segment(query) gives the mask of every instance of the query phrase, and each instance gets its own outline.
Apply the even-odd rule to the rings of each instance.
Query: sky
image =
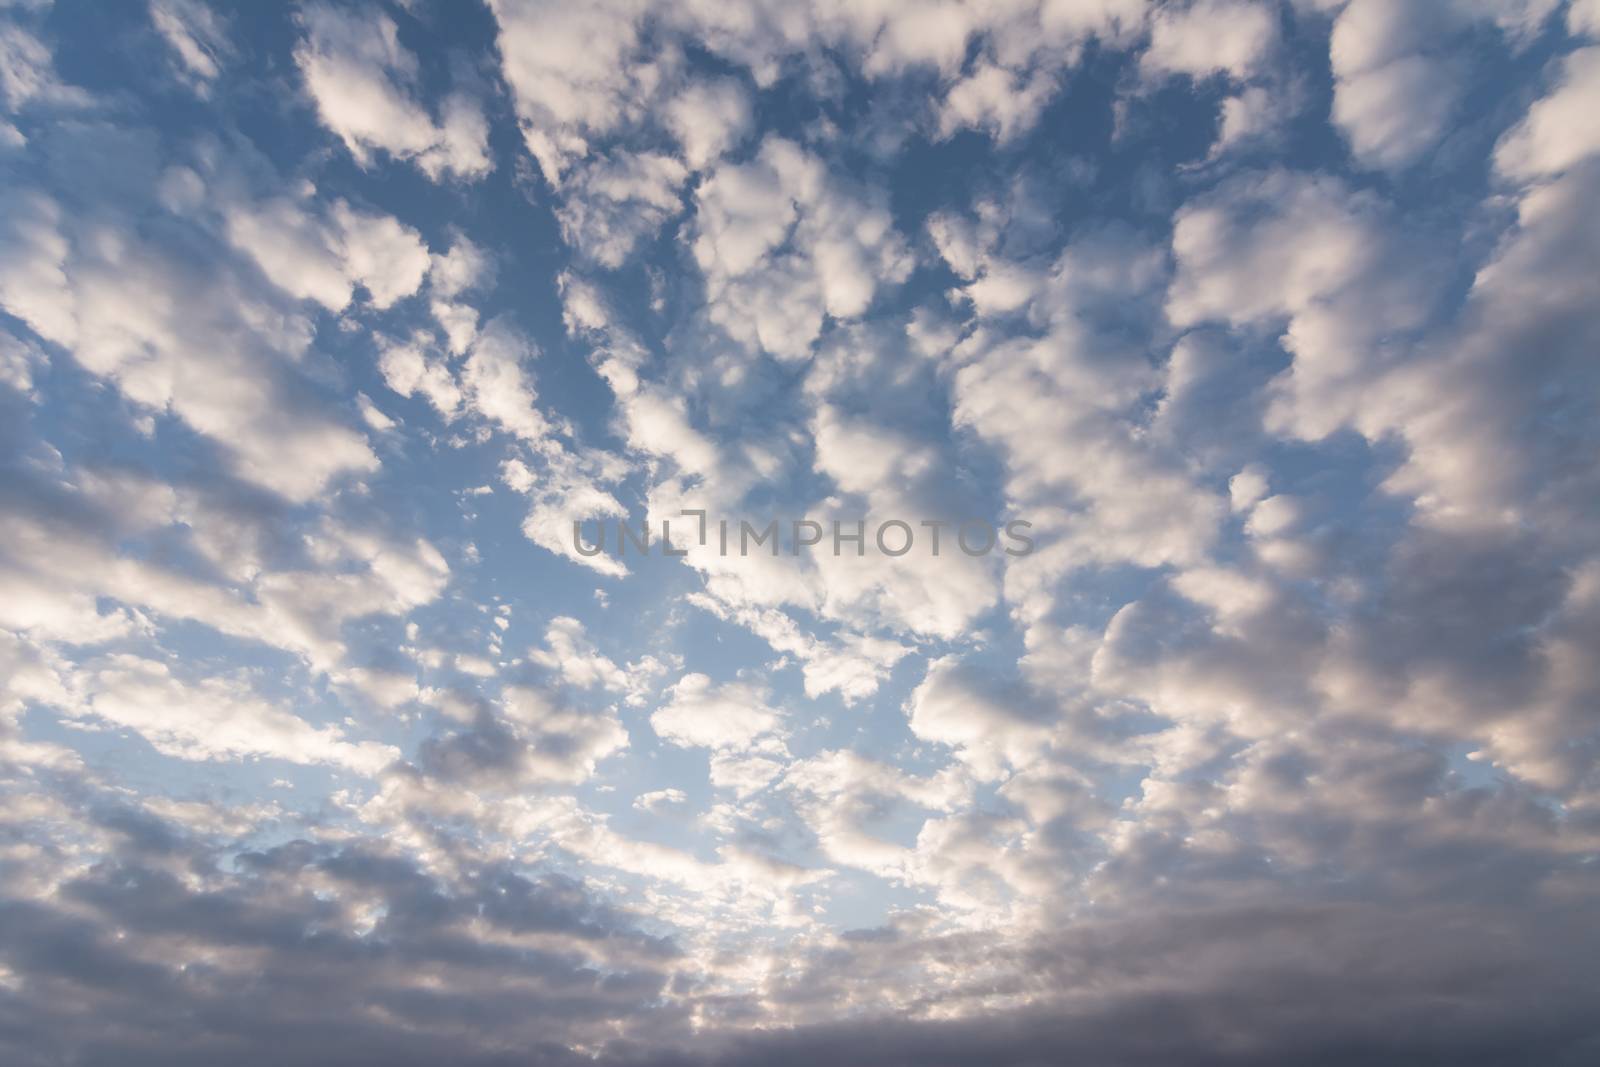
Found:
[[[1600,0],[586,0],[321,0],[300,4],[0,0],[0,1059],[9,1065],[576,1064],[1588,1065],[1600,1058],[1600,141]],[[987,551],[961,550],[957,530],[997,533]],[[774,520],[774,543],[736,546]]]

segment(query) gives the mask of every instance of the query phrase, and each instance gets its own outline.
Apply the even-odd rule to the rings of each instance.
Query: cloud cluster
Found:
[[[1590,0],[1010,0],[973,4],[489,0],[483,9],[357,1],[222,11],[199,0],[152,0],[84,20],[41,0],[0,6],[0,892],[0,1059],[7,1063],[802,1063],[1591,1064],[1600,1052],[1591,1006],[1600,902],[1600,466],[1600,270],[1600,6]],[[797,520],[913,528],[917,550],[740,551],[738,530]],[[1028,521],[1029,555],[957,551],[960,523]],[[573,526],[650,531],[651,551],[585,553]]]
[[[305,34],[293,54],[323,125],[341,139],[360,165],[369,166],[374,150],[412,161],[430,178],[478,178],[494,167],[488,153],[488,125],[479,104],[466,94],[452,93],[440,102],[436,119],[415,99],[413,87],[419,75],[417,55],[400,43],[396,23],[385,14],[370,15],[325,4],[310,4],[299,15]],[[180,53],[188,63],[189,52],[180,47]]]

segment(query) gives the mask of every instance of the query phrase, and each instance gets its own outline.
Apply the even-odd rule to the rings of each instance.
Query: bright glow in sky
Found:
[[[5,1064],[818,1064],[1591,1064],[1600,1061],[1600,356],[1600,0],[407,0],[254,4],[5,0],[0,13],[0,1052]],[[668,522],[682,554],[616,552],[618,530]],[[959,551],[961,520],[998,529],[992,551]],[[778,519],[778,552],[736,543]],[[794,550],[798,519],[816,521],[822,544]],[[588,555],[572,541],[577,520],[609,546]],[[866,537],[833,552],[833,524]]]

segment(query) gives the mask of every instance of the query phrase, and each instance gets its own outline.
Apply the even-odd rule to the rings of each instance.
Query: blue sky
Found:
[[[1598,1045],[1582,992],[1593,988],[1600,615],[1597,492],[1600,8],[1593,0],[1003,0],[993,3],[320,2],[292,5],[14,1],[0,4],[0,530],[0,1046],[13,1063],[304,1062],[1591,1063]],[[1029,522],[1033,552],[933,553],[921,522]],[[786,530],[778,556],[695,544],[682,510]],[[788,550],[795,519],[866,526],[864,553]],[[616,554],[617,529],[669,522],[684,556]],[[873,531],[898,520],[919,534],[902,556],[874,547]],[[606,532],[612,551],[576,552],[573,523]]]

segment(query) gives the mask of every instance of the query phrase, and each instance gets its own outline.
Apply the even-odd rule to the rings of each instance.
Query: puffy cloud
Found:
[[[455,415],[462,401],[462,392],[449,365],[429,352],[429,336],[416,334],[409,342],[381,341],[378,366],[389,388],[403,397],[422,395],[444,417],[449,418]]]
[[[1277,380],[1267,425],[1318,440],[1354,416],[1366,401],[1365,390],[1392,351],[1385,341],[1421,325],[1432,297],[1419,273],[1406,268],[1415,251],[1403,245],[1382,203],[1333,179],[1275,172],[1238,178],[1180,210],[1172,237],[1179,270],[1167,300],[1167,314],[1181,327],[1220,317],[1237,324],[1261,321],[1287,323],[1282,343],[1295,356],[1292,368]]]
[[[1223,101],[1220,128],[1211,154],[1216,155],[1232,147],[1256,141],[1272,133],[1285,118],[1286,104],[1282,94],[1259,86],[1253,86]]]
[[[847,703],[872,696],[896,664],[914,651],[911,646],[895,638],[846,628],[824,637],[809,633],[798,614],[750,603],[765,596],[784,602],[795,595],[797,587],[802,598],[813,592],[791,573],[784,573],[775,584],[777,589],[767,590],[748,580],[736,584],[716,574],[709,584],[713,592],[688,596],[688,602],[722,619],[735,622],[759,636],[775,650],[798,661],[808,698],[837,691]]]
[[[437,122],[414,97],[419,65],[414,54],[399,42],[397,25],[385,13],[358,12],[325,4],[311,4],[299,13],[305,36],[295,50],[295,58],[324,125],[339,137],[360,164],[369,166],[374,149],[414,162],[429,177],[480,177],[493,169],[487,146],[488,126],[479,104],[461,93],[452,94],[441,103]]]
[[[964,60],[967,41],[974,28],[975,16],[962,4],[950,2],[936,2],[917,9],[910,10],[887,7],[883,10],[883,24],[864,63],[864,70],[873,74],[899,70],[927,63],[948,75]]]
[[[343,203],[335,204],[332,220],[341,232],[345,267],[351,278],[366,289],[374,306],[383,309],[416,292],[429,268],[429,261],[415,231],[389,216],[357,213]]]
[[[494,262],[490,255],[471,240],[458,235],[446,252],[432,254],[429,272],[430,290],[439,297],[447,300],[454,299],[471,289],[484,285],[493,279]]]
[[[664,75],[663,67],[674,60],[670,53],[649,62],[636,57],[645,5],[635,0],[613,0],[579,7],[541,0],[496,0],[490,5],[496,19],[503,74],[512,92],[525,142],[551,186],[560,185],[569,166],[589,153],[591,138],[607,134],[633,116]]]
[[[473,409],[528,445],[524,455],[508,457],[499,467],[500,481],[515,492],[528,496],[531,503],[521,529],[529,540],[555,554],[606,575],[619,576],[629,572],[625,564],[609,552],[586,554],[577,548],[575,526],[589,520],[622,519],[629,513],[610,489],[630,471],[627,462],[604,450],[565,445],[536,406],[532,385],[521,366],[533,353],[528,341],[505,321],[497,319],[479,339],[463,370],[463,382]]]
[[[564,202],[556,212],[566,240],[582,254],[608,269],[621,266],[641,240],[653,234],[682,208],[678,191],[689,174],[683,163],[673,157],[657,153],[640,153],[593,161],[575,168],[563,188]]]
[[[759,738],[777,731],[781,721],[779,714],[766,705],[764,697],[756,687],[745,683],[716,684],[704,674],[693,673],[684,676],[670,689],[671,699],[650,716],[651,727],[663,738],[683,746],[738,750],[750,748]]]
[[[1346,134],[1357,157],[1380,167],[1407,166],[1438,140],[1452,114],[1461,88],[1461,72],[1451,58],[1424,51],[1426,45],[1449,25],[1444,8],[1411,8],[1367,0],[1354,0],[1340,14],[1334,26],[1330,52],[1336,79],[1333,119]]]
[[[713,81],[690,83],[665,106],[665,122],[682,144],[686,164],[692,170],[701,170],[722,157],[744,137],[752,122],[752,107],[747,93],[736,80],[726,78]]]
[[[950,638],[960,633],[996,601],[997,581],[990,559],[968,555],[959,548],[960,525],[974,511],[971,500],[949,490],[944,474],[957,460],[936,442],[917,439],[883,424],[848,416],[832,404],[819,404],[810,429],[815,447],[815,470],[828,476],[841,491],[865,502],[862,520],[849,519],[850,509],[838,507],[830,519],[850,528],[860,520],[873,542],[862,555],[822,553],[815,559],[822,611],[839,619],[870,619],[904,631]],[[877,543],[880,524],[894,521],[911,526],[910,552],[892,557]],[[948,524],[941,530],[921,525],[929,521]],[[896,532],[886,535],[885,545],[893,546]],[[943,537],[937,553],[934,546],[935,536]]]
[[[225,268],[211,271],[171,256],[131,234],[105,241],[103,230],[79,234],[56,201],[39,193],[7,198],[5,225],[18,235],[0,269],[0,303],[46,340],[67,350],[84,369],[115,384],[131,402],[148,411],[170,412],[193,430],[216,441],[239,476],[298,500],[314,497],[339,475],[372,471],[378,463],[362,435],[316,404],[305,402],[309,388],[289,369],[310,344],[310,325]]]
[[[740,342],[784,359],[802,359],[821,331],[825,315],[848,320],[866,312],[880,286],[901,282],[910,270],[910,258],[885,205],[831,181],[820,161],[791,141],[769,137],[749,164],[722,164],[697,189],[693,254],[707,281],[710,319]]]
[[[1138,411],[1155,385],[1150,366],[1128,351],[1136,343],[1105,318],[1108,308],[1129,300],[1152,301],[1165,269],[1160,256],[1123,232],[1111,231],[1087,237],[1068,247],[1048,270],[1031,275],[1029,310],[1045,328],[1040,336],[979,336],[954,373],[954,418],[1000,447],[1006,458],[1006,493],[1015,514],[1028,518],[1046,548],[1008,565],[1008,597],[1019,600],[1030,587],[1042,589],[1065,570],[1090,565],[1158,566],[1198,559],[1213,540],[1221,505],[1214,495],[1194,483],[1177,458],[1139,430]],[[1081,463],[1080,456],[1096,455],[1094,464]]]
[[[1335,78],[1333,121],[1345,134],[1356,157],[1367,165],[1390,169],[1409,167],[1442,138],[1466,90],[1469,54],[1461,45],[1461,36],[1482,22],[1491,21],[1515,43],[1530,37],[1555,5],[1551,0],[1524,0],[1508,4],[1395,5],[1377,0],[1352,0],[1340,10],[1332,31],[1330,57]]]
[[[1592,37],[1600,37],[1600,6],[1593,0],[1572,0],[1567,11],[1567,24],[1573,35],[1586,34]]]
[[[626,691],[630,683],[622,669],[600,652],[588,637],[581,621],[568,617],[558,617],[550,622],[545,634],[546,647],[533,649],[529,655],[530,661],[553,670],[565,682],[578,688],[586,689],[598,686],[609,691]]]
[[[1186,74],[1196,78],[1222,73],[1243,81],[1255,75],[1269,57],[1277,37],[1277,18],[1270,6],[1241,0],[1197,0],[1186,6],[1165,6],[1151,20],[1149,45],[1141,58],[1142,69],[1151,74]]]
[[[1527,115],[1498,145],[1495,154],[1495,163],[1498,170],[1510,177],[1524,180],[1557,174],[1600,152],[1600,123],[1588,103],[1600,90],[1600,47],[1587,47],[1574,52],[1561,59],[1559,79],[1555,90],[1535,103]]]
[[[1259,465],[1251,465],[1232,477],[1228,484],[1231,504],[1235,511],[1250,509],[1267,495],[1269,485],[1266,474]]]
[[[237,204],[227,210],[227,235],[236,247],[250,255],[270,281],[297,298],[314,300],[335,312],[348,306],[355,286],[364,286],[373,305],[381,310],[416,292],[430,267],[429,254],[415,231],[389,216],[359,212],[342,201],[336,202],[327,220],[320,219],[291,200],[279,199],[257,204]]]
[[[422,40],[427,12],[315,5],[244,64],[203,7],[156,0],[143,33],[204,103],[172,108],[167,74],[92,96],[61,83],[98,52],[72,20],[6,7],[0,252],[0,667],[1,1059],[20,1063],[317,1060],[499,1064],[509,1047],[538,1062],[1327,1062],[1586,1063],[1596,885],[1600,492],[1593,451],[1597,165],[1584,109],[1589,33],[1592,4],[1473,0],[1427,8],[1338,0],[953,4],[511,3]],[[475,106],[434,86],[495,64],[545,179],[415,186],[488,167]],[[865,552],[742,555],[698,544],[682,506],[717,519],[867,521]],[[875,523],[975,516],[1032,520],[1031,556],[887,555],[870,544]],[[672,523],[686,557],[581,556],[573,519]],[[241,131],[235,110],[288,70],[315,103]],[[1332,112],[1312,113],[1283,58],[1310,56],[1331,26]],[[361,166],[297,157],[323,121]],[[1211,151],[1173,123],[1221,108]],[[1393,182],[1351,170],[1427,159],[1427,171]],[[1192,95],[1150,91],[1169,74],[1193,78]],[[1482,71],[1509,112],[1466,90]],[[1441,987],[1465,1012],[1439,1025]]]
[[[1025,767],[1037,758],[1051,731],[1048,712],[1035,706],[1038,701],[1019,690],[1008,693],[995,687],[986,676],[965,668],[952,657],[930,662],[926,675],[909,700],[909,726],[919,738],[952,746],[979,778],[998,779],[1007,768]]]
[[[1021,77],[995,64],[984,63],[954,84],[947,93],[940,107],[938,125],[940,136],[947,137],[962,129],[975,128],[988,130],[999,143],[1033,127],[1057,88],[1055,80],[1043,71]]]
[[[567,428],[550,422],[539,405],[533,378],[528,366],[540,353],[507,316],[497,317],[479,332],[475,315],[465,358],[457,369],[437,348],[437,339],[426,331],[416,331],[407,342],[379,338],[378,367],[388,387],[403,396],[424,398],[447,421],[468,413],[522,442],[557,466],[571,467],[571,458],[554,434]],[[523,492],[530,483],[516,486]]]
[[[2,200],[8,251],[0,261],[0,298],[10,313],[25,322],[43,337],[63,343],[73,339],[76,331],[71,308],[73,299],[65,269],[69,245],[60,230],[61,210],[57,201],[41,193],[17,193]]]
[[[462,366],[461,379],[466,394],[475,411],[508,433],[529,442],[540,442],[550,430],[549,423],[535,403],[536,397],[531,379],[523,366],[536,355],[536,349],[505,319],[496,319],[479,335]]]

